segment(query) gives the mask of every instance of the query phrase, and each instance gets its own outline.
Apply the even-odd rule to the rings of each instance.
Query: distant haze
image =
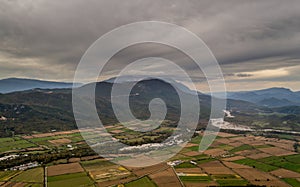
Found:
[[[7,93],[19,91],[23,91],[33,89],[39,88],[43,89],[66,88],[72,88],[74,83],[57,82],[45,81],[29,79],[11,78],[7,79],[0,80],[0,93]],[[81,85],[82,84],[77,83],[73,86],[77,87]]]

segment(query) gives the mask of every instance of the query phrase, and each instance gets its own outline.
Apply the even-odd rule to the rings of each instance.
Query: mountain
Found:
[[[49,132],[54,129],[58,131],[75,129],[76,125],[73,114],[72,105],[72,89],[66,88],[64,89],[37,89],[15,92],[4,94],[0,94],[0,137],[5,136],[10,136],[12,131],[16,134],[29,134],[34,131],[39,132]],[[137,82],[131,91],[129,99],[129,106],[134,116],[139,119],[146,119],[150,117],[149,106],[149,102],[155,98],[160,98],[166,103],[167,109],[166,119],[176,123],[179,119],[181,111],[179,96],[176,90],[170,83],[156,79],[150,79]],[[280,108],[273,110],[264,106],[259,106],[253,103],[247,101],[227,99],[227,108],[235,118],[227,118],[230,122],[242,125],[264,124],[268,124],[272,127],[280,127],[285,122],[285,128],[290,128],[294,130],[300,130],[300,126],[294,125],[300,123],[299,115],[297,113],[300,109]],[[81,86],[77,88],[79,91],[92,88],[92,86],[96,86],[95,95],[95,101],[99,117],[104,125],[112,125],[118,123],[111,105],[111,92],[113,83],[105,82],[98,82]],[[203,94],[199,94],[200,108],[199,121],[198,129],[204,129],[207,125],[210,114],[211,96]],[[124,89],[133,83],[131,82],[115,83]],[[182,94],[187,98],[196,96],[178,89],[180,94]],[[290,116],[287,121],[285,117],[285,113]],[[121,97],[125,95],[119,95],[116,97]],[[277,116],[276,113],[283,113]],[[291,115],[297,115],[295,118]]]
[[[300,106],[286,106],[288,107],[273,108],[273,111],[276,112],[283,114],[289,114],[296,115],[300,115]]]
[[[114,77],[103,81],[103,82],[110,83],[120,83],[118,84],[126,83],[130,82],[130,83],[134,82],[134,83],[138,82],[142,80],[146,81],[147,80],[158,80],[158,79],[150,77],[145,78],[144,76],[140,76],[136,75],[137,76],[128,75],[124,75],[117,78],[118,77]],[[166,78],[165,77],[163,81],[175,86],[178,89],[186,93],[195,95],[196,94],[200,95],[203,93],[199,93],[201,92],[191,90],[186,86],[185,85],[171,79]]]
[[[0,122],[0,136],[6,136],[10,134],[6,132],[14,131],[16,134],[29,133],[34,129],[39,132],[48,132],[52,129],[61,130],[67,130],[76,128],[72,108],[72,89],[35,89],[4,94],[0,94],[0,118],[3,116],[5,120]],[[150,115],[148,107],[151,100],[155,98],[160,98],[166,103],[167,109],[167,114],[166,119],[174,121],[178,121],[180,116],[180,100],[175,88],[170,84],[164,81],[156,79],[147,79],[139,82],[133,87],[129,101],[132,112],[138,119],[147,119]],[[118,122],[112,109],[111,102],[111,92],[113,83],[106,82],[90,83],[75,89],[82,90],[89,89],[96,84],[96,96],[95,101],[100,119],[102,120],[103,124],[108,125],[114,124]],[[211,97],[200,93],[199,97],[201,109],[200,120],[207,122],[210,114],[210,107]],[[239,108],[239,110],[247,112],[253,112],[257,110],[257,106],[248,102],[229,100],[228,105],[232,109]],[[125,88],[129,86],[130,82],[124,82],[122,83],[114,83]],[[178,90],[187,97],[194,96],[182,91]]]
[[[227,94],[228,98],[233,99],[241,100],[251,102],[262,106],[273,107],[294,106],[300,106],[300,96],[299,92],[294,92],[289,89],[283,88],[270,88],[268,89],[259,90],[253,91],[233,92],[228,92]]]
[[[289,106],[293,106],[298,105],[294,102],[290,101],[287,99],[280,99],[272,97],[271,98],[267,98],[262,100],[257,103],[257,104],[270,107],[280,107]]]
[[[44,89],[64,88],[71,88],[73,85],[73,83],[57,82],[46,81],[31,79],[11,78],[7,78],[9,79],[4,79],[0,80],[0,93],[8,93],[12,92],[21,91],[39,88]],[[79,84],[75,84],[76,87],[81,85]]]

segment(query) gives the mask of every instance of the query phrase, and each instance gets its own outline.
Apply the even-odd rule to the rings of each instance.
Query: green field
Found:
[[[48,177],[47,181],[49,187],[70,187],[89,186],[94,186],[94,182],[89,178],[85,172],[83,172],[81,173],[68,174],[60,175],[56,176]]]
[[[193,161],[194,159],[197,163],[198,164],[206,163],[212,161],[217,160],[215,158],[207,157],[205,154],[205,158],[203,155],[202,158],[200,154],[199,156],[193,157]]]
[[[199,144],[202,139],[202,136],[197,136],[193,138],[192,139],[190,142],[190,143]]]
[[[260,170],[267,172],[272,171],[276,169],[278,169],[278,167],[261,162],[251,159],[246,158],[248,159],[243,159],[235,161],[233,162],[240,164],[251,166]]]
[[[263,145],[259,145],[253,147],[255,148],[264,148],[275,147],[273,145],[265,144]]]
[[[247,186],[249,183],[247,181],[243,180],[234,180],[230,179],[232,180],[217,180],[217,184],[218,183],[222,186]]]
[[[16,138],[0,138],[0,143],[9,142],[15,141],[21,139],[18,137],[14,137]]]
[[[181,181],[186,182],[207,182],[211,180],[209,176],[181,176],[179,177]]]
[[[245,144],[243,145],[242,145],[238,147],[236,147],[230,150],[231,153],[233,153],[246,150],[250,150],[254,149],[254,147],[250,145],[246,144]]]
[[[225,144],[221,144],[213,148],[220,148],[228,151],[233,149],[235,147]]]
[[[36,147],[36,145],[25,140],[21,139],[17,137],[15,138],[1,138],[0,141],[0,152],[4,152],[14,150],[22,149],[32,147]]]
[[[80,134],[81,133],[75,133],[71,134],[62,135],[50,136],[46,137],[34,138],[30,139],[30,141],[38,144],[41,145],[54,146],[53,144],[48,141],[50,140],[55,140],[64,138],[69,139],[73,142],[71,143],[76,143],[82,141],[83,141],[83,139]]]
[[[174,167],[176,168],[194,168],[198,167],[188,162],[184,162],[176,166]]]
[[[39,168],[30,169],[23,172],[10,180],[10,181],[21,182],[30,182],[43,183],[44,177],[44,172],[43,168],[39,167]]]
[[[300,182],[296,179],[292,178],[284,178],[283,180],[287,183],[294,187],[299,187],[300,186]]]
[[[144,177],[139,179],[126,184],[125,183],[125,187],[156,187],[158,186],[147,177]]]
[[[22,172],[20,171],[0,171],[0,181],[7,181],[18,174]]]
[[[30,184],[26,184],[25,187],[43,187],[44,185],[43,184],[31,183]]]
[[[220,174],[218,175],[212,175],[212,178],[217,180],[232,179],[240,179],[237,177],[240,177],[235,175],[229,174]]]
[[[194,146],[186,148],[191,151],[198,151],[199,150],[199,146]]]
[[[85,170],[85,172],[48,177],[47,180],[48,187],[60,187],[93,186],[100,182],[109,181],[117,181],[126,177],[132,177],[133,173],[112,162],[102,159],[97,159],[86,161],[79,161],[82,166]],[[283,168],[300,173],[300,154],[284,156],[273,156],[261,159],[253,159],[247,158],[239,160],[229,161],[236,163],[250,166],[259,170],[266,172],[270,172],[279,168]],[[28,140],[18,136],[11,138],[0,138],[0,152],[3,150],[20,149],[28,147],[35,147],[38,145],[47,145],[49,148],[59,152],[61,150],[66,148],[66,146],[57,147],[48,141],[51,140],[65,138],[70,139],[74,143],[83,140],[79,133],[73,133],[75,134],[59,135],[51,137],[33,138]],[[43,186],[44,180],[44,169],[40,167],[38,168],[30,169],[23,171],[0,171],[0,182],[15,182],[22,183],[26,186]],[[203,184],[206,182],[211,182],[211,184],[218,184],[221,186],[249,186],[251,181],[247,181],[237,175],[228,174],[220,175],[215,175],[211,174],[207,176],[178,176],[183,183],[194,185]],[[190,161],[194,161],[198,164],[209,162],[215,160],[219,160],[219,158],[214,158],[208,155],[203,154],[195,156],[189,156],[183,155],[187,152],[194,151],[198,151],[198,146],[184,147],[179,153],[169,160],[181,160],[184,162],[174,168],[197,168],[198,166],[191,164]],[[247,150],[255,151],[256,148],[274,147],[268,144],[256,146],[246,144],[233,148],[232,146],[225,144],[217,144],[211,148],[220,148],[228,150],[233,156],[240,155],[236,152]],[[123,184],[127,187],[158,187],[153,180],[147,175],[143,175],[142,178]],[[296,179],[289,178],[279,179],[293,186],[300,186],[300,182]],[[63,158],[57,157],[56,159],[46,164],[50,165],[69,162],[67,158]],[[151,154],[151,156],[158,156],[171,153],[168,149],[163,149],[156,154]],[[89,132],[85,133],[93,140],[97,140],[98,135]],[[191,140],[192,143],[199,143],[202,137],[198,136]],[[132,133],[134,142],[141,137],[136,137],[136,134]],[[44,151],[30,151],[31,153],[46,152],[46,147]],[[128,159],[128,157],[118,157],[119,160],[124,159]],[[27,152],[22,152],[22,154],[29,154],[28,150]],[[100,176],[104,173],[105,177]],[[75,145],[80,148],[81,145]],[[80,158],[77,155],[73,157]],[[150,140],[153,137],[149,136]]]
[[[292,163],[299,164],[300,164],[300,154],[295,154],[297,155],[292,155],[283,157],[284,159]]]
[[[300,172],[300,156],[299,154],[297,155],[283,156],[279,157],[273,156],[261,159],[259,161],[263,162],[267,164],[282,168],[283,168],[297,172]]]

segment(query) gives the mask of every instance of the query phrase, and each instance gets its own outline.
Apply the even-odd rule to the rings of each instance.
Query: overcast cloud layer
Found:
[[[300,1],[296,0],[259,0],[243,1],[237,0],[231,1],[209,0],[205,1],[195,0],[188,1],[176,0],[149,1],[145,0],[116,1],[82,0],[47,1],[37,0],[12,0],[8,1],[2,0],[0,6],[0,78],[13,77],[22,77],[64,81],[72,81],[75,69],[81,57],[90,45],[103,34],[119,26],[137,21],[147,21],[151,20],[171,22],[187,28],[198,35],[208,46],[212,51],[221,65],[229,90],[241,90],[258,89],[267,87],[280,86],[288,87],[295,90],[300,90]],[[165,55],[176,54],[170,50],[158,51],[150,46],[146,49],[149,54],[165,53]],[[137,52],[134,47],[124,52],[123,56],[129,56]],[[206,89],[205,85],[199,76],[199,89]],[[112,69],[110,75],[108,71],[107,77],[112,76],[114,71]],[[118,67],[117,63],[122,61],[118,60],[114,67]],[[185,64],[184,58],[181,65]]]

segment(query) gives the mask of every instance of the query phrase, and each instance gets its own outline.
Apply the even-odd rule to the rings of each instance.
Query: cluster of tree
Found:
[[[26,163],[38,161],[37,162],[43,165],[60,159],[68,159],[72,157],[77,157],[92,156],[97,154],[90,148],[91,147],[85,146],[83,147],[79,147],[75,149],[71,150],[52,150],[47,152],[41,153],[32,154],[24,155],[19,155],[21,156],[15,158],[8,161],[6,160],[0,161],[0,169],[7,169],[12,167],[21,165]]]
[[[299,152],[299,146],[300,146],[298,142],[295,142],[293,145],[294,150],[295,152]]]

